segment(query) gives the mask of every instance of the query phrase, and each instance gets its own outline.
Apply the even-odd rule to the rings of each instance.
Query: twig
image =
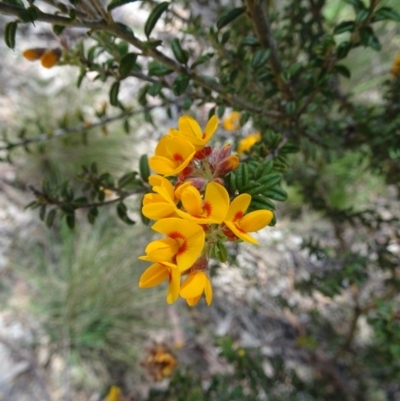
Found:
[[[262,47],[271,51],[270,62],[279,89],[290,98],[294,98],[293,89],[289,84],[284,82],[281,78],[280,75],[282,71],[282,66],[275,39],[273,35],[271,26],[269,21],[267,8],[263,6],[263,2],[256,0],[245,0],[250,17],[253,23],[256,34]]]
[[[167,106],[165,102],[164,104],[150,106],[143,108],[139,110],[135,110],[127,113],[125,112],[113,117],[106,118],[102,120],[96,122],[89,125],[82,124],[72,128],[66,129],[57,129],[51,133],[47,134],[43,133],[31,138],[27,138],[18,142],[10,143],[4,146],[0,146],[0,150],[10,150],[16,147],[24,146],[28,145],[32,143],[43,142],[50,140],[57,137],[78,133],[81,133],[95,128],[100,127],[112,122],[117,121],[121,119],[130,117],[150,111],[156,108]],[[171,104],[175,102],[171,102],[167,104]]]
[[[64,206],[68,204],[74,208],[74,210],[81,209],[86,209],[96,207],[101,207],[110,205],[116,203],[121,202],[125,199],[133,195],[139,194],[147,191],[148,190],[144,187],[129,191],[114,191],[120,193],[120,196],[114,199],[106,201],[100,202],[96,202],[84,204],[71,202],[62,201],[56,198],[54,198],[30,185],[29,184],[28,189],[31,190],[36,197],[42,199],[46,205],[53,205],[59,207]]]

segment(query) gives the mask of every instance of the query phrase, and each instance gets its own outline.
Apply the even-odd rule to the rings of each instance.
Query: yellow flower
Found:
[[[187,220],[196,222],[199,224],[219,224],[224,220],[228,210],[229,204],[229,194],[223,186],[215,182],[211,182],[207,184],[205,192],[204,199],[202,199],[199,191],[195,187],[191,186],[188,187],[183,191],[181,196],[182,204],[186,211],[177,210],[177,214],[181,217]]]
[[[222,124],[224,129],[228,131],[234,131],[239,129],[240,125],[241,112],[234,111],[226,117],[223,121]]]
[[[400,76],[400,55],[399,55],[396,57],[391,69],[391,74],[395,76]]]
[[[44,53],[45,53],[47,49],[45,48],[33,48],[25,50],[22,54],[23,56],[23,57],[30,61],[35,61],[41,58]]]
[[[255,132],[250,134],[243,139],[239,141],[238,147],[237,150],[238,155],[242,155],[245,152],[250,150],[253,145],[261,140],[261,135],[259,132]]]
[[[157,220],[174,216],[176,208],[174,190],[172,183],[167,179],[163,177],[154,175],[149,177],[149,182],[152,186],[155,193],[146,194],[143,199],[143,203],[142,214],[150,219]]]
[[[124,397],[124,396],[121,389],[118,386],[112,385],[110,388],[108,393],[106,397],[106,401],[123,401]]]
[[[178,130],[174,129],[171,129],[169,134],[173,137],[183,138],[187,140],[192,144],[193,144],[197,151],[203,149],[208,142],[211,138],[216,130],[218,126],[218,120],[215,115],[211,117],[206,126],[204,132],[202,131],[200,126],[196,120],[190,116],[186,115],[179,118],[178,123]]]
[[[155,263],[145,270],[145,271],[141,276],[139,283],[139,288],[150,288],[158,285],[167,279],[168,281],[167,303],[171,304],[176,301],[179,295],[181,274],[178,268],[175,264],[167,262],[161,263]]]
[[[231,203],[226,217],[224,223],[236,236],[246,242],[259,245],[258,241],[249,235],[248,232],[254,232],[263,228],[269,224],[273,217],[273,213],[268,210],[260,210],[254,211],[245,215],[251,201],[251,196],[248,194],[241,194],[234,199]]]
[[[41,57],[40,59],[41,63],[42,66],[46,68],[51,68],[57,63],[60,58],[62,53],[61,49],[57,48],[53,49],[50,49],[45,52]]]
[[[204,291],[207,305],[210,305],[212,301],[212,295],[213,297],[211,282],[208,273],[208,263],[207,259],[203,258],[199,258],[195,265],[192,267],[191,271],[188,276],[182,284],[180,291],[180,296],[186,300],[189,306],[193,306],[197,304],[201,297]]]
[[[173,137],[167,135],[161,138],[155,150],[155,156],[149,158],[149,164],[151,169],[157,173],[165,176],[169,176],[178,174],[185,169],[191,161],[196,151],[194,146],[187,140],[183,138]]]
[[[22,54],[24,58],[30,61],[35,61],[40,59],[42,66],[46,68],[51,68],[57,63],[60,58],[62,54],[62,50],[59,48],[50,49],[42,48],[33,48],[25,50]]]
[[[151,228],[160,233],[164,234],[167,238],[154,241],[148,244],[146,248],[146,256],[139,257],[139,259],[162,263],[165,261],[173,261],[178,267],[181,272],[187,269],[193,265],[203,250],[205,239],[204,231],[201,226],[195,223],[178,218],[166,218],[156,222]]]

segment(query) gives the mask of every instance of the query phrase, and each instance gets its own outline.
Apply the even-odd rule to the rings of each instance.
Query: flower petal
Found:
[[[228,211],[229,205],[229,195],[227,191],[223,186],[218,183],[214,182],[210,182],[207,186],[205,191],[204,204],[203,209],[207,209],[207,204],[210,209],[209,211],[209,218],[213,220],[216,223],[222,223],[226,216]]]
[[[208,121],[204,131],[203,140],[204,140],[206,144],[211,138],[218,127],[218,119],[214,114]]]
[[[176,301],[179,296],[180,288],[180,283],[181,275],[179,269],[175,266],[171,268],[170,267],[169,280],[168,287],[167,300],[167,304],[171,304]]]
[[[144,260],[148,260],[156,262],[162,262],[171,260],[173,256],[177,253],[179,248],[179,244],[174,240],[170,238],[162,239],[150,242],[147,246],[145,250],[147,256],[142,256],[138,259]],[[164,219],[159,221],[166,220]]]
[[[191,298],[187,298],[186,301],[189,306],[194,306],[198,303],[201,298],[201,295],[197,296],[199,297]]]
[[[193,117],[186,115],[181,117],[180,117],[178,121],[178,130],[189,134],[195,138],[202,139],[202,132],[201,128],[197,122]]]
[[[152,220],[159,220],[165,218],[172,217],[175,213],[175,207],[168,203],[162,202],[154,202],[156,203],[147,204],[142,207],[142,214],[148,218]]]
[[[265,227],[270,223],[273,218],[273,213],[268,210],[258,210],[245,215],[240,221],[240,226],[244,231],[248,232],[252,232],[257,231]]]
[[[139,283],[139,288],[150,288],[158,285],[164,281],[169,277],[169,268],[161,263],[155,263],[145,270],[145,272],[141,275]]]
[[[190,273],[189,275],[182,284],[180,291],[180,296],[185,299],[190,298],[194,298],[202,295],[206,285],[207,277],[202,271],[196,271],[198,272]]]
[[[227,221],[225,221],[226,226],[231,229],[232,232],[239,238],[246,242],[251,243],[259,246],[259,242],[252,237],[238,226],[238,224],[233,222]]]
[[[152,229],[169,237],[178,244],[178,248],[175,254],[178,267],[181,271],[185,270],[193,265],[203,250],[205,238],[205,234],[203,228],[199,225],[193,222],[184,220],[179,218],[167,218],[157,221],[152,227]]]
[[[207,279],[205,287],[205,294],[206,302],[208,306],[212,303],[213,294],[212,287],[209,277],[207,277]]]
[[[236,221],[242,217],[245,213],[250,204],[251,200],[251,195],[245,193],[238,196],[231,202],[225,221]]]
[[[203,212],[203,202],[200,194],[198,190],[192,186],[188,186],[182,193],[181,197],[182,203],[187,212],[191,215],[201,215]]]

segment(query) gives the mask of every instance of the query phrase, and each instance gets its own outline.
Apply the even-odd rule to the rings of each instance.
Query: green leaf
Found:
[[[121,59],[119,67],[119,74],[121,79],[123,79],[127,77],[133,68],[133,67],[136,62],[138,54],[134,53],[129,53],[125,55],[121,58]]]
[[[174,94],[177,96],[182,95],[186,90],[190,81],[190,77],[187,75],[179,75],[174,81],[172,85],[172,89]]]
[[[24,3],[20,0],[2,0],[2,3],[11,5],[23,8],[25,8],[25,7]]]
[[[109,11],[125,4],[131,3],[136,1],[138,0],[112,0],[110,4],[107,6],[107,10]]]
[[[355,21],[356,23],[360,23],[364,21],[369,17],[370,13],[371,12],[367,9],[361,9],[357,14]]]
[[[252,67],[255,69],[259,68],[265,65],[269,58],[271,53],[269,49],[257,49],[255,53],[254,54],[252,61]]]
[[[169,74],[173,72],[173,70],[168,67],[165,66],[154,60],[148,64],[148,71],[149,75],[159,76],[163,76]]]
[[[135,172],[130,172],[123,175],[118,181],[118,186],[119,188],[123,188],[128,186],[137,182],[137,178],[138,173],[134,171]]]
[[[90,224],[94,224],[96,217],[97,219],[98,213],[98,208],[96,207],[91,207],[89,210],[87,217]]]
[[[275,186],[280,182],[282,178],[281,174],[273,173],[264,176],[257,180],[257,183],[267,188],[271,188]]]
[[[166,11],[170,4],[169,2],[162,2],[157,5],[151,12],[145,24],[144,31],[148,39],[157,22],[163,13]]]
[[[182,49],[178,38],[174,38],[171,42],[171,47],[175,57],[177,61],[179,61],[181,63],[186,64],[189,58],[189,52]]]
[[[220,241],[218,241],[214,246],[214,251],[213,249],[216,258],[222,263],[225,263],[227,260],[227,251],[225,245]]]
[[[46,225],[50,228],[53,224],[56,214],[56,209],[52,209],[48,214],[46,220]]]
[[[337,66],[336,64],[332,70],[335,73],[337,73],[347,78],[349,78],[351,77],[351,73],[349,69],[343,65],[337,64]]]
[[[359,31],[360,37],[360,41],[362,45],[373,48],[375,50],[380,50],[381,46],[379,42],[372,29],[373,28],[367,27],[361,27]]]
[[[80,71],[80,73],[78,77],[77,84],[77,88],[80,88],[81,85],[83,80],[86,75],[86,68],[82,67]]]
[[[346,32],[352,32],[354,29],[355,25],[354,21],[344,21],[335,27],[334,30],[333,34],[335,35],[340,34]]]
[[[75,225],[75,215],[73,214],[71,215],[66,215],[66,222],[68,226],[71,230],[74,229]]]
[[[46,214],[46,205],[42,205],[40,208],[39,213],[40,220],[44,221]]]
[[[133,225],[136,223],[128,217],[127,212],[127,208],[125,204],[121,202],[117,206],[117,214],[120,219],[125,223],[129,225]]]
[[[204,55],[199,57],[197,60],[195,60],[191,66],[192,69],[199,65],[200,65],[206,62],[211,59],[214,55],[214,53],[208,53]]]
[[[341,43],[340,43],[336,50],[336,54],[338,59],[342,59],[346,57],[350,50],[352,46],[352,45],[349,41],[345,41]]]
[[[8,48],[14,49],[15,45],[15,38],[18,24],[14,21],[15,22],[11,22],[7,23],[4,29],[4,39],[6,44]]]
[[[54,34],[58,36],[64,31],[65,27],[66,26],[54,24],[52,27]]]
[[[151,174],[149,165],[148,158],[146,154],[143,154],[140,158],[139,165],[139,169],[140,175],[143,181],[147,183],[150,175]]]
[[[31,6],[18,14],[19,18],[24,22],[34,22],[38,17],[37,7]]]
[[[259,40],[255,37],[251,36],[247,36],[241,39],[241,45],[248,46],[258,46],[259,44]]]
[[[264,196],[277,201],[285,201],[287,198],[287,194],[285,190],[278,186],[271,188],[263,193]]]
[[[217,23],[217,29],[219,30],[236,19],[245,12],[246,8],[245,6],[241,7],[234,8],[227,10],[221,14],[218,18]]]
[[[119,81],[115,81],[117,82],[114,82],[110,89],[109,95],[110,103],[110,104],[114,106],[118,106],[118,95],[120,86],[120,82]]]
[[[379,9],[378,9],[375,14],[371,22],[375,22],[385,20],[389,20],[400,21],[400,14],[391,8],[389,7],[383,7]]]

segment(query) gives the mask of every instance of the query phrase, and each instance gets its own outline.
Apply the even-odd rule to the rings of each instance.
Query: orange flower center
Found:
[[[180,255],[184,253],[187,249],[187,245],[186,238],[183,234],[177,231],[176,231],[168,233],[168,237],[169,237],[177,241],[179,245],[179,247],[176,255]]]
[[[173,155],[173,160],[177,162],[183,162],[184,160],[184,159],[181,154],[176,153],[176,154]]]
[[[241,219],[243,216],[245,214],[241,211],[239,211],[234,215],[233,222],[237,222],[236,221]]]

